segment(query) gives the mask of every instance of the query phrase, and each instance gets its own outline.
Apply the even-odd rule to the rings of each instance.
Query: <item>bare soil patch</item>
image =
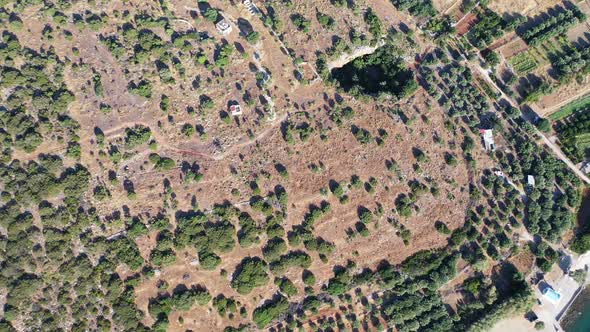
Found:
[[[456,27],[457,34],[458,36],[462,36],[467,33],[468,33],[471,28],[478,22],[478,18],[476,14],[474,13],[470,13],[463,17]]]
[[[491,0],[489,6],[489,8],[501,15],[508,14],[506,15],[521,14],[519,15],[533,16],[544,11],[548,8],[554,6],[562,1],[556,0]]]
[[[568,84],[564,84],[555,89],[550,95],[544,96],[537,102],[535,104],[536,109],[540,116],[547,116],[554,112],[558,111],[561,107],[574,100],[590,92],[590,80],[587,76],[582,82],[573,81]]]
[[[433,3],[434,6],[439,13],[445,13],[450,9],[455,6],[459,6],[462,1],[458,0],[434,0]]]
[[[497,49],[502,55],[506,60],[527,50],[528,50],[528,45],[520,38],[516,37],[511,41],[504,43],[503,39],[499,40],[501,46],[496,46],[495,47],[496,43],[493,44],[492,49]]]

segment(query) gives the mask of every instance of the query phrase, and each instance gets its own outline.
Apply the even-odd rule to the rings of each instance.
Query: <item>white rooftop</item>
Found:
[[[501,171],[494,171],[494,174],[499,177],[505,177],[505,174]]]
[[[242,114],[242,110],[240,105],[239,104],[235,104],[228,107],[230,108],[230,112],[232,116],[238,116]]]
[[[482,135],[482,136],[484,139],[493,140],[493,130],[491,129],[483,129],[479,131]]]
[[[224,34],[225,35],[229,34],[232,30],[232,28],[228,21],[224,19],[223,19],[216,23],[216,27],[220,33]]]
[[[528,175],[527,178],[527,183],[532,186],[536,186],[534,185],[536,184],[534,176],[530,175]]]
[[[484,143],[485,149],[488,151],[495,151],[496,148],[493,135],[493,130],[491,129],[480,129],[480,133],[482,136]]]

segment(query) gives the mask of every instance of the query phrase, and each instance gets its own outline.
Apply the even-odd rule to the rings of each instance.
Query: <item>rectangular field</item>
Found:
[[[489,4],[489,8],[502,15],[508,14],[513,15],[514,13],[518,13],[522,15],[533,16],[540,12],[544,11],[546,8],[551,7],[560,2],[559,0],[492,0]]]
[[[519,75],[525,74],[535,69],[538,64],[534,57],[533,57],[527,52],[523,52],[509,59],[509,63]]]
[[[582,133],[584,134],[577,135],[576,138],[576,145],[581,148],[587,148],[590,144],[590,133]]]
[[[498,51],[502,54],[504,58],[509,59],[522,53],[522,52],[526,52],[529,48],[527,44],[519,37],[517,36],[516,38],[504,45],[498,48]]]
[[[577,99],[561,108],[560,110],[548,116],[551,120],[556,121],[563,119],[574,113],[585,109],[590,108],[590,94],[578,99]]]

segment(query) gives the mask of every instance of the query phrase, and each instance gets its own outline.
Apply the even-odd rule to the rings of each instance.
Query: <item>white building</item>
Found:
[[[227,35],[232,32],[232,27],[228,21],[224,18],[223,19],[216,23],[216,27],[219,32],[223,35]]]
[[[253,3],[251,0],[243,0],[243,4],[246,8],[250,15],[255,15],[258,13],[258,9]]]
[[[230,105],[229,109],[232,116],[237,116],[242,115],[242,110],[240,105],[238,104],[233,104],[235,105]]]
[[[496,147],[494,140],[493,134],[493,130],[491,129],[480,129],[480,134],[482,135],[483,143],[484,141],[484,146],[486,151],[495,151]]]
[[[527,178],[527,184],[533,187],[536,185],[535,179],[534,176],[530,175],[528,175]]]

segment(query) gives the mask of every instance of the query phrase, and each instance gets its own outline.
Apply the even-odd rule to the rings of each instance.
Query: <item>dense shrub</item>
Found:
[[[400,10],[407,10],[411,14],[415,16],[419,16],[428,17],[436,15],[436,11],[433,5],[431,0],[391,0],[394,5]]]
[[[237,266],[232,278],[231,285],[237,292],[244,295],[250,293],[254,288],[263,286],[267,284],[269,280],[269,277],[267,273],[267,266],[259,257],[248,257],[243,259],[239,265]]]
[[[283,277],[284,278],[276,278],[275,281],[275,285],[277,285],[282,293],[289,297],[296,295],[298,291],[296,287],[293,283],[292,281],[287,278]]]
[[[555,36],[566,32],[580,21],[584,21],[586,19],[586,15],[579,10],[573,3],[570,8],[558,8],[558,14],[551,16],[547,19],[529,29],[522,31],[520,34],[523,39],[529,44],[534,45],[538,45],[548,39]],[[532,23],[529,22],[524,25],[529,25]]]
[[[267,326],[271,322],[287,311],[289,307],[289,303],[287,299],[283,296],[277,295],[271,300],[266,302],[261,306],[255,309],[253,313],[253,320],[257,327],[261,329]]]
[[[494,39],[499,37],[503,34],[506,27],[506,22],[501,17],[491,10],[486,8],[484,8],[477,11],[479,21],[474,27],[470,29],[468,36],[475,46],[482,49],[491,43]]]
[[[125,129],[125,135],[126,133],[125,140],[126,146],[131,149],[132,149],[140,145],[148,142],[151,136],[151,132],[150,128],[140,125],[133,126],[135,127]]]
[[[152,94],[152,84],[146,80],[142,80],[137,83],[133,82],[129,83],[128,87],[128,91],[133,94],[138,95],[145,98],[151,98]]]
[[[293,251],[281,256],[276,261],[271,262],[270,267],[271,271],[275,274],[282,274],[291,267],[297,266],[303,268],[308,268],[311,264],[312,259],[307,253],[300,251]]]
[[[573,47],[569,47],[564,50],[563,54],[552,58],[552,66],[556,69],[561,81],[568,78],[568,77],[579,74],[586,75],[590,70],[590,47],[583,47],[580,49]]]
[[[375,51],[374,53],[360,57],[340,68],[333,69],[331,76],[344,90],[354,95],[366,94],[371,95],[378,95],[383,94],[396,96],[398,98],[402,98],[413,93],[418,87],[412,71],[408,69],[406,63],[397,55],[399,53],[395,45],[390,44],[386,44]]]

